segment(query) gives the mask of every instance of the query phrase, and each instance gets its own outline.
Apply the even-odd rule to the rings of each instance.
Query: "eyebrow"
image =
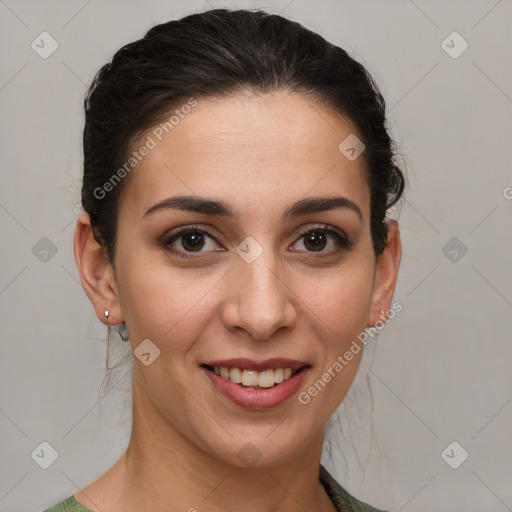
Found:
[[[239,218],[239,213],[224,202],[192,195],[181,195],[167,198],[150,207],[142,217],[145,218],[152,215],[158,211],[170,209],[176,210],[187,211],[209,215],[215,215],[230,218]],[[356,213],[362,223],[363,217],[361,210],[358,205],[349,199],[341,196],[333,197],[315,197],[302,199],[296,202],[284,212],[281,221],[291,217],[296,217],[302,215],[331,210],[338,208],[348,209]]]

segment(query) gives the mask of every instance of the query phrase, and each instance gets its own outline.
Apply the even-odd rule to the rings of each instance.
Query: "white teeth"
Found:
[[[249,370],[245,370],[244,368],[242,375],[242,384],[245,386],[254,386],[258,385],[258,373],[257,371]]]
[[[258,386],[261,387],[267,388],[268,387],[272,387],[274,384],[274,370],[270,369],[265,371],[259,372],[258,379]]]
[[[264,388],[269,388],[290,378],[296,372],[290,368],[284,368],[270,369],[259,372],[255,370],[242,369],[238,368],[216,367],[212,367],[215,374],[232,381],[232,382],[246,386],[258,386]]]
[[[232,382],[237,383],[237,384],[242,382],[242,371],[238,368],[231,368],[229,372],[229,378]]]

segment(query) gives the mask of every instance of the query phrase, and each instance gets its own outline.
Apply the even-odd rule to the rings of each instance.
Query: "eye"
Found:
[[[201,254],[212,252],[220,252],[225,250],[224,248],[218,249],[218,245],[214,236],[205,229],[194,226],[188,226],[173,233],[164,239],[163,244],[166,248],[180,257],[187,258],[201,257]],[[321,253],[326,255],[335,253],[341,250],[350,250],[354,243],[343,233],[333,229],[329,229],[328,225],[322,225],[301,231],[301,236],[291,247],[293,251],[300,251]],[[300,248],[301,242],[305,249]]]
[[[190,226],[174,233],[165,239],[164,242],[165,247],[182,257],[195,257],[190,253],[201,253],[215,251],[217,244],[212,234],[205,230],[194,226]]]
[[[300,239],[291,247],[294,247],[301,243],[305,248],[306,252],[311,252],[332,253],[342,249],[348,250],[352,248],[353,244],[346,235],[332,229],[329,229],[327,225],[317,226],[319,227],[310,228],[302,232]],[[302,249],[293,249],[297,251]]]

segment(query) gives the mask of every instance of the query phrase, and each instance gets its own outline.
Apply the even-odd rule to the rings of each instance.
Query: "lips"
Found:
[[[299,390],[304,380],[311,371],[311,365],[305,365],[298,369],[292,370],[296,373],[290,377],[285,381],[268,388],[264,388],[257,386],[246,387],[214,373],[209,365],[201,365],[202,370],[213,386],[224,398],[237,405],[246,409],[261,410],[280,406],[292,398]],[[259,363],[260,369],[264,364],[262,372],[270,370],[267,365],[282,364],[290,364],[291,360],[281,359],[274,359]],[[212,363],[229,364],[233,364],[234,359],[227,361],[211,361]],[[246,368],[244,372],[251,371]],[[240,364],[241,360],[237,359],[238,363]],[[296,360],[294,366],[298,365]]]

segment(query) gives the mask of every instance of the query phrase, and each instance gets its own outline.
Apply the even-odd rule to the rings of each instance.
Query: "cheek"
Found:
[[[340,342],[350,343],[352,337],[357,335],[366,327],[371,304],[372,278],[372,271],[362,266],[352,266],[330,272],[325,278],[306,281],[301,285],[301,300],[305,306],[305,313],[322,327],[327,339],[331,339],[339,347]]]
[[[124,270],[121,275],[123,285],[120,290],[121,304],[127,325],[134,341],[149,338],[162,349],[171,341],[174,349],[179,349],[180,343],[199,335],[202,329],[201,318],[206,317],[205,310],[215,293],[215,286],[222,277],[223,273],[203,272],[193,269],[179,269],[156,263],[142,253],[140,256],[133,254],[125,260]]]

